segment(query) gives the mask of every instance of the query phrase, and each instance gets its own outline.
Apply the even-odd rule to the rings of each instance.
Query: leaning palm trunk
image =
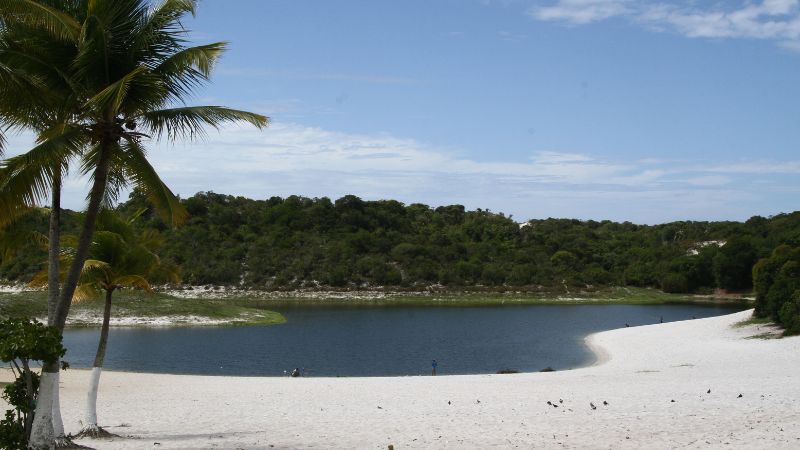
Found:
[[[60,291],[59,277],[60,271],[60,262],[59,258],[60,242],[60,213],[61,179],[59,172],[53,179],[52,187],[51,212],[50,210],[49,227],[48,270],[48,326],[55,326],[55,314],[57,307]]]
[[[97,414],[96,410],[97,398],[100,377],[106,351],[109,329],[113,288],[106,290],[104,313],[99,343],[91,375],[89,390],[87,396],[85,423],[83,428],[77,437],[111,437],[116,436],[97,425]]]
[[[101,145],[99,160],[94,175],[94,179],[85,218],[76,249],[74,258],[59,296],[53,316],[53,324],[62,334],[64,329],[71,303],[83,265],[87,257],[97,218],[105,191],[107,182],[111,141],[105,138]],[[60,407],[58,412],[54,412],[54,406],[58,406],[60,402],[52,400],[58,389],[58,375],[60,368],[60,360],[43,365],[39,397],[36,408],[29,445],[33,449],[50,449],[58,444],[56,431],[63,435],[63,424],[60,418]],[[61,430],[55,430],[55,426],[59,426]],[[58,415],[58,419],[53,418]]]
[[[107,184],[112,143],[110,138],[105,138],[101,144],[99,160],[94,175],[93,185],[90,193],[90,197],[83,224],[76,248],[75,253],[60,294],[55,316],[55,326],[63,333],[67,317],[83,266],[87,258],[97,219],[105,192]]]
[[[61,171],[55,170],[52,183],[51,197],[51,208],[49,222],[48,277],[48,326],[54,326],[55,312],[57,307],[60,291],[59,277],[60,269],[59,257],[60,241],[60,224],[61,211],[60,207],[61,191]],[[67,446],[71,444],[65,434],[60,408],[59,385],[60,374],[56,372],[52,377],[54,377],[53,384],[52,412],[53,434],[56,446],[60,447]]]

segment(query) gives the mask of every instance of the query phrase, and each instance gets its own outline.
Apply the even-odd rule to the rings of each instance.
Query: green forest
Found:
[[[779,245],[800,246],[800,211],[767,218],[756,216],[744,222],[699,222],[685,221],[656,225],[551,218],[520,223],[503,214],[480,209],[469,211],[459,205],[432,207],[389,200],[368,201],[349,195],[338,199],[293,197],[258,200],[206,192],[181,200],[191,217],[182,227],[170,228],[156,216],[143,195],[135,190],[116,210],[126,216],[145,210],[136,226],[160,231],[166,240],[159,256],[180,267],[183,283],[195,285],[228,285],[267,290],[285,290],[301,288],[395,289],[420,290],[433,285],[456,289],[474,288],[527,290],[565,286],[623,286],[656,287],[672,293],[709,293],[716,289],[739,292],[753,289],[752,267],[759,259],[769,257]],[[31,230],[47,233],[47,210],[35,210],[0,234],[0,245],[10,249],[9,242],[24,242],[23,248],[1,253],[0,278],[25,283],[46,264],[46,249],[29,235]],[[64,220],[65,234],[78,229],[81,215],[68,211]]]

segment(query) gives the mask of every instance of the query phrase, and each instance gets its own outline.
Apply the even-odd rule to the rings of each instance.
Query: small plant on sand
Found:
[[[60,359],[65,353],[60,334],[56,328],[46,326],[40,323],[26,319],[8,319],[0,323],[0,360],[10,365],[15,377],[15,381],[4,386],[2,397],[13,409],[6,411],[5,416],[0,422],[0,449],[26,449],[31,431],[39,386],[39,375],[33,371],[30,365],[31,361],[40,361],[47,364]]]

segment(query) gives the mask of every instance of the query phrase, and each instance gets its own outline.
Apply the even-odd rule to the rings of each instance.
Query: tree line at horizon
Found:
[[[421,204],[406,205],[394,200],[366,201],[351,195],[335,200],[294,196],[261,200],[204,192],[181,201],[190,217],[182,227],[171,228],[155,213],[143,194],[134,190],[128,201],[115,208],[126,215],[144,208],[139,227],[161,231],[166,241],[160,256],[181,267],[184,283],[196,285],[228,285],[255,289],[278,290],[302,288],[385,288],[420,289],[434,284],[449,288],[538,289],[542,287],[629,286],[652,287],[675,293],[707,293],[717,289],[746,292],[753,288],[752,267],[759,259],[769,257],[779,245],[800,246],[800,211],[767,218],[756,216],[744,222],[707,222],[683,221],[654,225],[571,219],[539,219],[520,224],[504,214],[483,210],[467,211],[462,205],[431,207]],[[25,282],[46,261],[46,254],[32,243],[26,251],[1,259],[0,278]],[[0,236],[0,241],[17,230],[38,229],[46,232],[47,212],[42,210],[23,219]],[[80,224],[79,213],[68,213],[62,223],[66,232]]]

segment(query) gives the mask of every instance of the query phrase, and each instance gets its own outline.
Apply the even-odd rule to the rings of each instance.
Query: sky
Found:
[[[274,196],[340,197],[350,193],[369,200],[391,199],[434,206],[458,204],[512,215],[518,221],[551,217],[659,223],[678,220],[740,220],[798,210],[800,187],[800,0],[648,0],[340,0],[207,0],[200,2],[196,18],[185,21],[195,43],[230,41],[229,50],[218,64],[212,82],[188,102],[241,108],[271,116],[271,125],[262,132],[236,125],[209,132],[204,142],[149,143],[151,161],[170,187],[184,198],[203,190],[262,199]],[[88,188],[84,179],[73,178],[66,186],[65,206],[82,210]],[[29,146],[24,135],[13,139],[8,153],[21,152]]]

